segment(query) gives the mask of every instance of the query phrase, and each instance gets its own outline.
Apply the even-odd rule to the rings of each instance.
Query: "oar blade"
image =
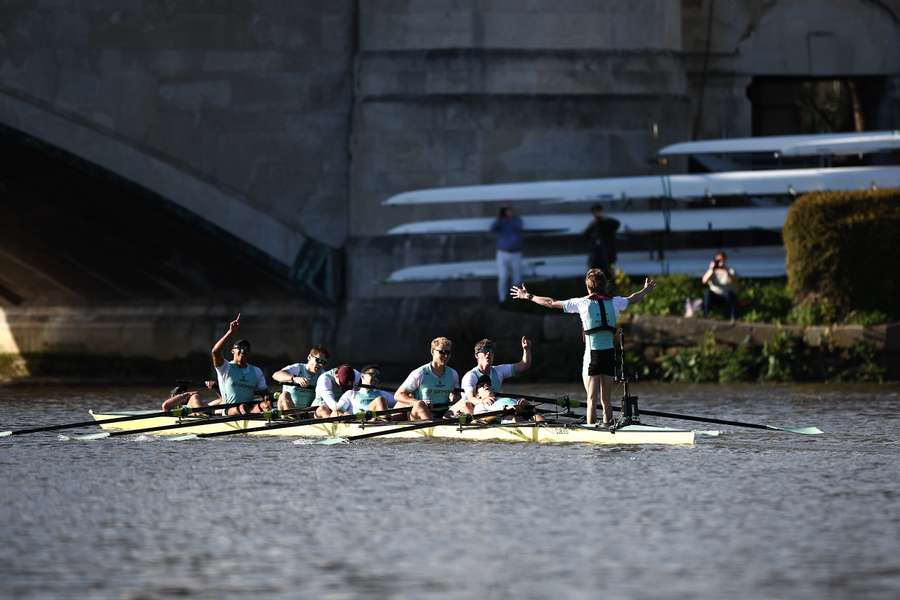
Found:
[[[182,434],[184,435],[179,435],[163,436],[168,441],[183,441],[195,439],[199,439],[196,434]]]
[[[801,427],[794,427],[768,426],[772,429],[775,429],[783,431],[805,435],[814,435],[825,434],[822,430],[817,427],[813,426]]]
[[[315,442],[320,445],[331,445],[348,444],[351,442],[347,438],[339,437],[330,437]],[[298,440],[293,443],[296,444],[300,444],[302,441]]]
[[[694,430],[694,434],[698,436],[709,437],[717,437],[721,435],[721,430]]]
[[[12,436],[13,432],[11,431],[2,431],[4,432],[0,432],[0,438]]]
[[[69,439],[84,441],[88,441],[93,440],[104,439],[110,437],[111,433],[104,431],[95,433],[78,435],[60,436]]]

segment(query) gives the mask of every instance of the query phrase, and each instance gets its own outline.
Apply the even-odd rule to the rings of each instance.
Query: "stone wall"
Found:
[[[346,238],[350,116],[353,80],[355,3],[349,0],[315,0],[283,3],[254,1],[177,3],[140,0],[132,2],[10,2],[0,6],[0,122],[64,148],[151,189],[243,237],[289,266],[305,234],[339,247]]]
[[[415,244],[403,239],[370,239],[400,223],[424,219],[491,215],[496,205],[473,205],[385,208],[380,203],[393,194],[416,188],[653,173],[657,148],[684,138],[688,104],[681,48],[681,14],[677,2],[642,0],[625,4],[575,0],[515,2],[500,0],[419,3],[378,1],[360,4],[360,50],[358,55],[351,185],[351,232],[355,240],[348,248],[350,297],[402,297],[410,291],[403,286],[382,285],[372,274],[428,261]],[[433,243],[443,249],[441,260],[470,260],[493,257],[477,239],[459,243],[436,237]],[[463,289],[480,296],[481,284],[454,284],[454,294]],[[438,295],[448,286],[427,286]]]
[[[755,76],[824,77],[882,76],[888,79],[888,98],[877,122],[865,124],[867,129],[894,129],[900,126],[900,1],[890,0],[873,2],[865,0],[829,0],[812,3],[801,0],[789,0],[724,2],[720,0],[682,0],[684,49],[692,104],[692,120],[697,116],[701,94],[704,100],[697,133],[699,138],[740,137],[752,135],[752,107],[746,91]]]

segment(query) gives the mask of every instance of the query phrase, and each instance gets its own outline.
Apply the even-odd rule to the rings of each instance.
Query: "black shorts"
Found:
[[[615,350],[612,348],[604,350],[590,350],[590,361],[587,374],[590,376],[601,375],[615,376]]]

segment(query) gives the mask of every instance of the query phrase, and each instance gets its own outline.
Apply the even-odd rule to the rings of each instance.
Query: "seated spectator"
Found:
[[[702,283],[708,287],[704,292],[703,311],[704,317],[708,315],[710,307],[714,304],[724,304],[727,308],[731,320],[736,319],[736,308],[737,302],[735,288],[737,276],[734,270],[726,265],[726,253],[720,251],[715,255],[714,260],[710,262],[708,269],[702,277]]]

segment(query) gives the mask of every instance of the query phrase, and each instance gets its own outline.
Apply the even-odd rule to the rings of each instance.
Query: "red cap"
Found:
[[[335,375],[336,381],[341,388],[346,391],[352,388],[355,382],[355,374],[353,369],[347,364],[343,364],[336,368]]]

